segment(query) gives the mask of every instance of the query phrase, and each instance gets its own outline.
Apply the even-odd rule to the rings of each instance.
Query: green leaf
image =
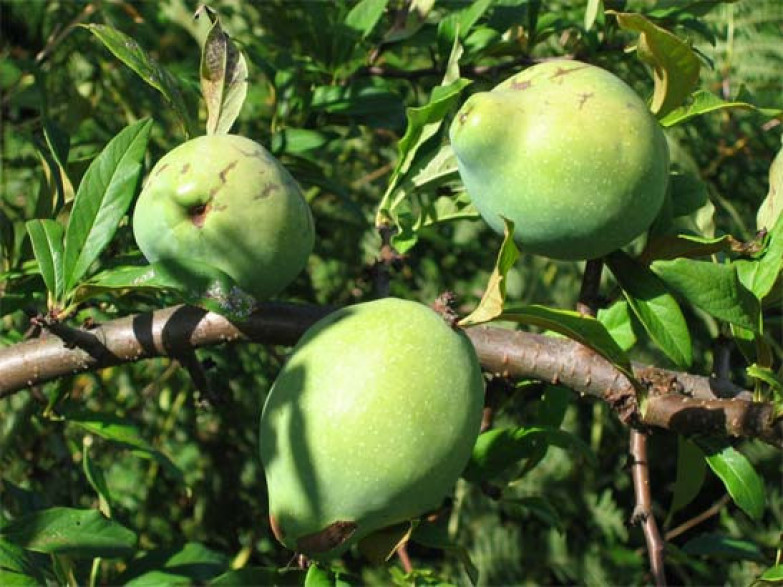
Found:
[[[766,558],[757,545],[751,542],[716,533],[706,533],[689,540],[682,548],[683,552],[690,555],[698,555],[717,558],[728,558],[736,560],[750,560],[760,562],[766,562]]]
[[[345,25],[361,34],[362,38],[366,38],[373,30],[382,16],[388,3],[388,0],[360,0],[349,12],[344,21]]]
[[[759,520],[763,513],[765,505],[765,494],[763,481],[747,458],[741,453],[724,441],[710,438],[699,438],[695,441],[705,454],[707,463],[712,470],[721,480],[735,503],[749,516],[755,520]]]
[[[583,22],[584,29],[587,31],[591,30],[599,16],[603,11],[603,0],[587,0]]]
[[[520,498],[502,499],[503,503],[514,504],[530,514],[537,518],[545,524],[554,528],[562,535],[565,531],[565,526],[561,517],[550,501],[540,496],[528,496]]]
[[[783,148],[781,148],[773,160],[770,166],[768,175],[769,187],[768,193],[758,210],[756,220],[757,230],[761,230],[776,226],[783,210]]]
[[[760,109],[750,103],[742,101],[726,101],[714,94],[706,90],[700,89],[694,92],[688,99],[686,103],[672,110],[660,119],[661,125],[665,127],[675,126],[698,116],[709,113],[729,109],[749,109],[761,112],[770,116],[779,116],[783,111],[776,111],[769,109]]]
[[[250,585],[262,585],[272,587],[278,587],[304,585],[306,572],[300,569],[288,568],[283,569],[263,567],[247,567],[240,569],[228,571],[209,581],[208,585],[216,587],[246,587]]]
[[[594,318],[572,311],[556,309],[535,305],[507,307],[498,319],[532,325],[559,333],[592,349],[611,362],[633,380],[630,361],[626,354],[618,345],[601,322]]]
[[[206,103],[208,119],[207,117],[206,134],[227,134],[239,115],[247,94],[248,80],[248,67],[244,56],[221,27],[219,18],[215,18],[205,40],[201,55],[200,78],[202,93]]]
[[[653,341],[675,364],[682,368],[688,368],[692,361],[691,339],[685,319],[676,301],[667,291],[663,282],[648,269],[640,265],[627,255],[618,251],[606,256],[606,263],[620,285],[631,308]]]
[[[198,542],[189,542],[180,546],[156,549],[148,552],[130,562],[126,570],[118,579],[117,583],[128,586],[143,586],[173,584],[183,585],[203,584],[211,579],[224,573],[228,570],[229,564],[227,557],[222,553],[211,549]]]
[[[101,24],[88,24],[83,26],[102,42],[111,53],[136,73],[145,82],[160,92],[173,108],[180,120],[187,136],[191,125],[190,119],[179,82],[166,68],[162,66],[145,51],[133,38],[110,26]]]
[[[495,319],[502,314],[506,295],[506,276],[519,257],[519,251],[513,239],[514,223],[504,217],[504,239],[497,257],[495,265],[481,300],[478,305],[470,314],[459,321],[459,325],[463,327],[484,323]]]
[[[43,578],[37,578],[29,574],[6,570],[4,568],[0,568],[0,585],[7,587],[38,587],[46,583]]]
[[[653,68],[654,82],[654,92],[650,109],[660,119],[684,103],[699,80],[700,63],[697,56],[687,43],[668,31],[654,24],[640,14],[608,12],[616,15],[620,28],[639,32],[637,51],[639,58]]]
[[[783,215],[780,215],[768,235],[765,250],[760,256],[752,259],[740,259],[734,262],[741,282],[749,290],[760,300],[764,299],[773,289],[783,267]]]
[[[330,572],[316,564],[312,564],[308,569],[304,583],[304,587],[333,587],[334,585]]]
[[[89,483],[96,492],[99,498],[99,511],[108,518],[112,518],[111,507],[111,503],[112,499],[102,470],[95,464],[91,455],[90,448],[92,444],[92,437],[85,435],[82,445],[82,460],[83,470]]]
[[[783,564],[779,564],[769,568],[764,571],[757,579],[761,581],[766,581],[772,583],[783,582]]]
[[[135,533],[116,522],[106,518],[96,510],[89,510],[55,507],[20,516],[0,529],[0,536],[10,542],[36,552],[65,555],[81,558],[101,557],[106,558],[125,557],[133,554],[138,538]]]
[[[491,480],[522,459],[534,456],[542,445],[550,445],[566,450],[571,454],[578,453],[592,466],[596,466],[596,459],[589,447],[578,437],[564,430],[544,427],[521,427],[517,428],[500,428],[492,429],[480,434],[474,446],[471,458],[463,474],[468,481],[477,482]]]
[[[26,226],[40,271],[47,289],[55,300],[60,300],[64,290],[63,257],[64,246],[63,242],[64,228],[59,222],[49,219],[36,219],[26,222]]]
[[[44,584],[45,580],[42,573],[42,567],[47,561],[41,559],[41,555],[24,549],[23,547],[12,543],[0,536],[0,573],[3,571],[11,571],[21,576],[9,578],[9,582],[12,579],[22,581],[26,578],[38,585]],[[3,580],[3,575],[0,574],[0,585],[4,585],[7,583]]]
[[[676,476],[672,500],[667,517],[666,526],[674,514],[690,504],[702,488],[706,475],[705,455],[695,443],[682,436],[678,436],[678,444]]]
[[[610,335],[623,351],[628,351],[635,345],[637,340],[634,332],[628,303],[623,300],[618,300],[608,307],[599,309],[597,314],[597,318],[604,326]]]
[[[113,237],[135,194],[142,174],[143,160],[152,124],[152,120],[143,120],[128,126],[115,136],[89,166],[78,188],[65,234],[64,267],[65,295],[68,295]]]
[[[62,412],[68,423],[97,436],[131,450],[137,457],[154,459],[178,481],[184,482],[184,475],[168,456],[155,448],[146,440],[141,435],[137,427],[130,421],[111,414],[104,414],[87,410],[68,409]]]
[[[738,277],[734,264],[724,264],[681,258],[668,261],[656,261],[651,266],[652,271],[663,280],[669,289],[678,294],[690,303],[717,318],[756,332],[760,331],[760,307],[757,299],[743,286]]]
[[[441,516],[437,521],[433,522],[423,521],[417,525],[411,537],[411,541],[429,548],[440,550],[454,555],[462,564],[465,572],[473,585],[478,584],[479,574],[478,570],[471,559],[470,554],[466,548],[456,543],[450,535],[446,516]]]

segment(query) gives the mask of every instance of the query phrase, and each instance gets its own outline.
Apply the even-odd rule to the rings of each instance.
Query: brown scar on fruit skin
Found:
[[[157,176],[164,172],[169,166],[169,164],[167,163],[165,164],[164,164],[160,167],[158,169],[155,173],[155,176]]]
[[[182,167],[180,171],[180,174],[185,174],[189,171],[191,167],[190,163],[185,163]]]
[[[239,161],[235,160],[219,172],[219,177],[222,184],[226,183],[228,173],[236,167]]]
[[[531,87],[533,83],[529,80],[525,80],[521,81],[516,81],[512,82],[511,86],[510,86],[512,90],[523,91]]]
[[[579,109],[581,110],[585,104],[590,98],[594,96],[594,95],[593,91],[589,93],[583,93],[579,94]]]
[[[277,184],[271,183],[264,186],[262,191],[253,198],[254,200],[258,200],[267,198],[272,195],[273,192],[278,191],[281,187]]]
[[[296,541],[297,549],[301,552],[307,554],[311,553],[316,554],[326,552],[339,546],[345,542],[354,534],[358,527],[358,523],[351,521],[336,521],[320,531],[300,537]]]
[[[557,71],[549,78],[551,79],[561,78],[564,76],[575,72],[588,67],[587,65],[577,67],[569,68],[558,67]]]

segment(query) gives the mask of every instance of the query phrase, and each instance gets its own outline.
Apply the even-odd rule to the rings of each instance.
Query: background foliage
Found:
[[[463,46],[458,69],[471,86],[456,89],[445,117],[470,93],[488,88],[534,60],[566,55],[600,64],[627,80],[646,98],[654,93],[649,68],[625,48],[637,39],[602,8],[641,13],[692,45],[702,64],[698,86],[721,98],[781,109],[783,6],[776,0],[675,2],[554,0],[308,2],[273,0],[256,3],[227,1],[212,5],[248,61],[248,97],[232,131],[265,144],[299,180],[316,217],[316,249],[306,270],[284,294],[290,300],[339,306],[374,296],[374,265],[381,243],[374,220],[395,171],[412,107],[430,113],[432,91],[447,75],[455,39]],[[292,559],[274,540],[268,527],[263,472],[257,457],[257,420],[266,394],[287,349],[245,343],[198,351],[220,399],[205,406],[176,360],[159,359],[72,376],[0,400],[0,582],[5,583],[219,581],[247,583],[298,582],[306,579],[299,571],[280,572]],[[8,346],[30,335],[30,318],[52,308],[52,284],[45,283],[27,220],[47,238],[73,213],[75,192],[90,189],[88,167],[124,127],[150,142],[138,157],[147,171],[162,154],[201,131],[207,116],[199,94],[200,49],[210,27],[207,18],[193,19],[196,6],[180,0],[156,2],[1,2],[0,81],[2,92],[2,170],[0,200],[0,342]],[[482,584],[641,584],[648,578],[641,528],[629,524],[634,503],[627,458],[627,431],[603,404],[577,400],[564,388],[525,380],[496,391],[496,427],[549,426],[567,431],[566,449],[543,445],[492,478],[503,498],[491,499],[482,483],[458,482],[449,519],[409,546],[416,573],[406,577],[395,560],[375,568],[354,554],[329,573],[313,568],[307,580],[388,583],[468,582],[471,560]],[[667,562],[671,580],[685,584],[749,584],[779,561],[783,515],[779,452],[758,441],[737,445],[765,481],[766,504],[757,520],[724,498],[726,487],[675,434],[659,432],[652,436],[650,463],[656,514],[670,531],[718,502],[721,506],[708,520],[671,538]],[[756,237],[756,210],[768,191],[768,169],[780,145],[779,119],[749,108],[715,110],[668,128],[675,166],[698,204],[678,220],[707,237],[730,234],[745,242]],[[501,239],[459,207],[454,221],[428,225],[395,242],[407,255],[391,269],[391,294],[430,303],[444,290],[456,291],[461,315],[475,307],[487,283]],[[142,262],[125,215],[106,248],[86,265],[65,307],[70,322],[101,321],[178,302],[177,295],[154,289],[109,290],[79,286],[103,271]],[[577,302],[582,265],[523,255],[507,273],[507,302],[572,309]],[[97,509],[119,525],[104,528],[105,517],[78,518],[100,543],[73,547],[19,538],[58,506],[79,517]],[[692,372],[711,373],[718,344],[732,335],[724,324],[691,305],[682,306],[693,343]],[[459,198],[459,183],[453,171],[431,179],[394,214],[404,237],[408,222],[439,197]],[[625,316],[634,359],[675,368],[670,358]],[[117,29],[154,60],[129,69],[98,33]],[[781,330],[780,296],[763,313],[770,366],[779,367]],[[745,365],[735,350],[730,369],[736,379],[746,383]],[[615,291],[612,276],[604,276],[604,290]]]

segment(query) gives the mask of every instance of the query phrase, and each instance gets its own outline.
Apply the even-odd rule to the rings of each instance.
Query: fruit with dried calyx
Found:
[[[604,69],[570,59],[539,63],[507,79],[492,90],[474,94],[462,105],[449,130],[461,177],[471,199],[490,227],[503,234],[503,216],[515,223],[515,237],[524,251],[558,259],[577,260],[598,258],[631,242],[651,225],[663,203],[668,183],[669,153],[663,130],[640,97],[622,80]]]
[[[440,505],[467,463],[479,431],[483,405],[483,380],[475,350],[465,335],[453,329],[439,314],[422,304],[392,297],[338,309],[311,327],[296,346],[269,393],[260,421],[260,453],[265,469],[269,498],[270,523],[277,538],[287,547],[317,559],[335,556],[374,531],[418,517]]]
[[[159,160],[152,170],[136,204],[133,219],[133,228],[137,244],[148,261],[154,263],[180,260],[212,267],[227,275],[242,289],[258,299],[266,299],[279,293],[302,271],[313,248],[314,231],[311,213],[298,185],[288,172],[264,147],[250,139],[236,135],[207,135],[190,140],[172,150]]]

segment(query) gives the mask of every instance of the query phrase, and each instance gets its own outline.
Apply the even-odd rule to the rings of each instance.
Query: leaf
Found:
[[[747,458],[741,453],[724,441],[710,438],[698,438],[694,440],[705,453],[707,463],[712,470],[721,480],[735,503],[749,516],[755,520],[759,520],[763,513],[765,505],[765,497],[763,481]]]
[[[349,12],[344,21],[345,25],[361,34],[362,38],[366,38],[373,30],[382,16],[388,3],[388,0],[360,0]]]
[[[184,475],[168,456],[155,448],[146,440],[141,435],[137,427],[130,421],[111,414],[104,414],[87,410],[68,409],[62,412],[68,423],[99,437],[129,449],[137,456],[144,458],[150,458],[156,461],[177,480],[184,483]]]
[[[99,511],[108,518],[112,518],[111,507],[111,503],[112,499],[103,472],[94,462],[90,452],[90,448],[92,444],[92,436],[84,436],[82,446],[82,458],[83,470],[89,483],[96,492],[99,498]]]
[[[549,500],[540,496],[527,496],[520,498],[502,499],[503,503],[509,503],[518,506],[540,520],[545,524],[554,528],[562,535],[565,531],[565,527],[562,519],[558,512]]]
[[[775,226],[783,210],[783,148],[781,148],[771,163],[769,170],[769,188],[768,193],[758,210],[756,220],[757,230],[769,229]]]
[[[513,239],[514,223],[504,217],[504,238],[499,251],[493,271],[490,277],[481,300],[476,308],[470,314],[459,321],[459,325],[463,327],[484,323],[495,319],[502,314],[506,295],[506,279],[508,272],[514,265],[519,256],[519,251]]]
[[[765,570],[757,579],[761,581],[765,581],[776,584],[783,581],[783,564],[779,564]]]
[[[90,558],[99,557],[106,558],[125,557],[133,554],[137,541],[136,534],[120,524],[106,518],[96,510],[75,509],[62,507],[55,507],[22,515],[0,529],[0,537],[25,548],[36,552],[65,555],[81,558]]]
[[[678,436],[677,463],[676,476],[672,500],[667,516],[665,525],[668,525],[674,514],[690,504],[702,488],[706,475],[705,455],[695,443],[682,436]]]
[[[205,40],[202,50],[200,76],[202,94],[205,99],[208,117],[206,128],[206,134],[227,134],[239,115],[247,94],[248,80],[248,67],[244,56],[221,27],[219,18],[215,18]]]
[[[654,76],[654,92],[650,109],[660,119],[684,103],[699,80],[700,63],[697,56],[688,44],[670,32],[654,24],[640,14],[606,11],[616,16],[619,26],[624,29],[640,32],[637,49],[640,59],[652,67]]]
[[[611,362],[622,371],[634,382],[629,358],[618,345],[601,322],[594,318],[572,311],[556,309],[535,305],[522,306],[506,308],[498,319],[537,326],[563,335],[582,344],[595,351]]]
[[[608,266],[620,285],[631,308],[653,341],[676,364],[682,368],[687,368],[692,362],[691,340],[686,321],[676,301],[667,291],[662,281],[648,269],[640,265],[624,253],[617,251],[605,257]]]
[[[550,445],[569,451],[572,455],[575,451],[592,465],[596,464],[595,457],[589,447],[578,437],[561,429],[542,427],[521,427],[517,428],[498,428],[489,430],[480,434],[474,446],[470,460],[462,476],[472,482],[481,482],[493,479],[520,460],[534,456],[541,445]]]
[[[246,587],[250,585],[282,586],[304,585],[306,571],[293,568],[286,568],[282,569],[265,567],[247,567],[228,571],[210,580],[208,585],[212,587]]]
[[[126,571],[118,578],[117,584],[132,586],[145,586],[171,584],[186,585],[202,584],[226,572],[229,567],[229,561],[223,553],[213,550],[198,542],[188,542],[178,546],[156,549],[144,553],[144,555],[129,562]]]
[[[651,266],[652,271],[665,282],[666,286],[689,302],[717,318],[756,332],[761,329],[761,315],[758,300],[743,286],[738,277],[734,264],[724,264],[681,258],[668,261],[656,261]]]
[[[597,19],[603,11],[603,0],[587,0],[583,22],[584,29],[587,31],[591,30]]]
[[[104,44],[111,53],[136,73],[145,82],[160,92],[173,108],[188,136],[191,124],[190,119],[179,82],[166,68],[162,66],[145,51],[133,38],[110,26],[101,24],[80,25],[87,29]]]
[[[725,101],[718,96],[706,90],[697,89],[683,105],[673,109],[659,120],[662,126],[667,127],[678,125],[701,115],[728,109],[747,109],[758,111],[771,117],[780,115],[782,111],[776,111],[769,109],[759,109],[753,104],[743,101]]]
[[[67,296],[113,237],[137,190],[142,172],[142,164],[152,124],[152,120],[143,120],[128,126],[115,136],[89,166],[78,188],[65,234],[64,259],[64,291]]]
[[[11,571],[21,576],[14,579],[22,582],[26,576],[35,585],[40,585],[45,583],[41,568],[46,561],[39,560],[42,558],[40,554],[34,553],[8,541],[0,536],[0,585],[5,585],[6,583],[2,574],[3,571]]]
[[[636,336],[634,332],[628,303],[623,300],[618,300],[608,307],[599,309],[597,314],[597,318],[604,326],[610,335],[623,351],[629,351],[636,343]]]
[[[479,575],[478,570],[471,559],[470,554],[466,548],[456,543],[450,536],[447,520],[446,516],[441,516],[437,521],[433,522],[424,521],[417,525],[411,537],[411,541],[424,546],[453,554],[462,563],[463,568],[469,579],[474,586],[478,583]]]
[[[765,250],[760,256],[752,259],[739,259],[733,263],[737,268],[738,276],[743,285],[754,294],[759,300],[763,300],[772,290],[783,268],[783,215],[780,215],[768,235]]]
[[[49,219],[37,219],[26,222],[26,226],[40,271],[47,289],[55,300],[60,300],[64,289],[63,262],[63,242],[64,228],[59,222]]]
[[[757,545],[751,542],[716,533],[704,533],[690,540],[682,548],[683,552],[690,555],[698,555],[722,559],[727,558],[737,560],[751,560],[759,562],[766,562],[766,558]]]

